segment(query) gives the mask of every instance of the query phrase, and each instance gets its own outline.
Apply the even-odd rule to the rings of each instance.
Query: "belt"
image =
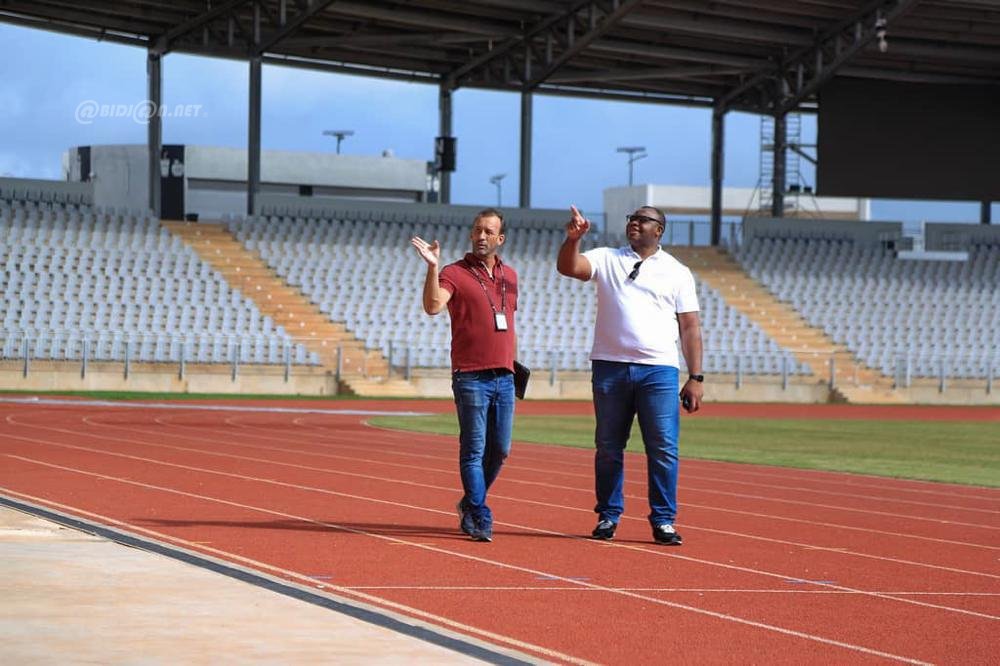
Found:
[[[474,375],[488,377],[498,377],[513,374],[508,368],[487,368],[489,369],[484,369],[469,371],[455,371],[452,375]]]

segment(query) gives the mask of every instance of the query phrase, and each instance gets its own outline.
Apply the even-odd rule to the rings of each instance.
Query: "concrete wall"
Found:
[[[825,403],[830,401],[830,392],[826,383],[813,381],[806,383],[790,383],[786,389],[782,389],[780,377],[758,377],[737,387],[735,376],[718,376],[711,379],[705,386],[706,401],[713,402]],[[590,372],[557,372],[554,378],[549,370],[538,369],[532,374],[526,394],[526,400],[592,400],[592,395]],[[422,397],[452,398],[450,375],[435,371],[427,371],[414,377],[413,381]]]
[[[93,204],[99,206],[126,206],[133,210],[149,210],[148,189],[148,154],[145,145],[100,145],[91,147],[91,166],[93,194]],[[80,164],[75,159],[68,159],[69,177],[76,182],[80,180],[86,175],[79,173]],[[67,157],[75,157],[76,147],[70,149]]]
[[[178,379],[178,366],[163,364],[132,364],[129,377],[124,379],[122,363],[90,363],[85,377],[81,377],[80,364],[73,362],[32,362],[28,377],[22,376],[22,365],[16,361],[1,361],[0,366],[0,390],[41,391],[123,391],[154,392],[330,396],[338,394],[335,377],[327,371],[315,368],[295,368],[286,384],[281,367],[241,366],[235,382],[231,378],[230,367],[223,365],[188,365],[185,380]],[[771,403],[827,403],[832,396],[825,382],[791,379],[788,387],[783,389],[779,377],[746,377],[738,388],[734,376],[714,376],[705,385],[705,398],[708,404],[728,402]],[[920,404],[1000,406],[1000,382],[989,392],[985,381],[963,380],[947,383],[942,393],[936,382],[929,381],[893,392],[902,404]],[[592,400],[590,376],[587,372],[558,372],[553,382],[549,371],[540,368],[532,376],[527,393],[527,400]],[[420,397],[452,399],[450,375],[446,369],[417,370],[411,380]]]
[[[0,364],[0,389],[26,391],[121,391],[191,393],[303,395],[317,396],[337,394],[337,385],[332,375],[320,369],[295,369],[286,384],[283,375],[284,371],[282,367],[241,366],[237,378],[233,382],[229,366],[209,366],[187,365],[185,379],[180,379],[177,366],[162,364],[131,364],[129,378],[124,378],[123,363],[89,363],[85,377],[81,377],[81,364],[66,362],[32,362],[27,378],[23,375],[20,363],[7,361]]]
[[[304,197],[292,195],[263,193],[260,197],[260,211],[264,214],[272,214],[311,217],[366,220],[370,219],[395,221],[404,220],[432,221],[443,224],[470,225],[476,214],[488,205],[454,205],[361,200],[350,198],[330,198]],[[518,228],[563,229],[569,218],[569,209],[525,209],[503,207],[505,221],[512,226],[512,233]]]
[[[245,183],[227,183],[195,181],[188,180],[185,196],[185,208],[187,213],[198,213],[199,219],[208,220],[214,220],[221,219],[224,215],[233,213],[244,214],[247,208],[247,195]]]
[[[911,404],[942,405],[950,405],[963,406],[967,405],[988,406],[1000,406],[1000,380],[994,382],[993,387],[987,387],[985,380],[960,380],[946,381],[944,391],[940,391],[940,385],[937,381],[924,380],[910,387],[897,389],[897,393],[903,398],[904,402]]]
[[[311,186],[317,196],[364,196],[374,199],[383,198],[400,201],[419,201],[425,196],[429,185],[427,164],[424,160],[402,159],[390,156],[363,156],[295,151],[262,151],[261,174],[262,192],[280,191],[297,193],[300,185]],[[226,213],[246,213],[247,150],[239,148],[200,146],[185,146],[184,170],[186,187],[185,212],[216,219]],[[148,208],[148,153],[145,144],[91,146],[91,167],[94,204],[144,210]],[[75,146],[65,154],[63,160],[69,179],[78,183],[88,174],[81,174]]]
[[[624,225],[624,216],[642,205],[653,205],[667,212],[668,216],[679,215],[707,216],[711,214],[711,187],[645,184],[629,187],[615,187],[604,190],[604,210],[610,231],[615,231]],[[810,210],[810,216],[838,219],[867,220],[869,216],[870,200],[838,197],[799,197],[803,210]],[[760,192],[754,188],[742,188],[724,187],[722,195],[723,216],[741,217],[758,209],[755,198]]]
[[[987,225],[954,223],[926,223],[924,227],[924,241],[925,249],[945,251],[954,250],[968,250],[972,242],[995,245],[1000,245],[1000,225],[996,224]]]
[[[850,239],[860,243],[879,244],[891,241],[899,241],[903,236],[902,222],[864,222],[840,220],[817,219],[763,218],[746,218],[743,223],[743,238],[747,240],[753,237],[772,238],[817,238]]]
[[[341,155],[329,153],[294,151],[261,151],[261,182],[352,188],[370,188],[424,192],[427,188],[427,163],[422,160],[403,159],[392,157]],[[185,170],[188,178],[245,182],[247,177],[247,151],[244,149],[188,145],[185,150]]]

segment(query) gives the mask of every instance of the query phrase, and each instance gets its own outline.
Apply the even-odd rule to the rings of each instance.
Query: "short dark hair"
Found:
[[[658,216],[661,223],[665,226],[666,218],[665,212],[655,206],[651,205],[644,205],[639,207],[642,209],[646,209],[651,210],[656,212]]]
[[[474,218],[473,224],[481,218],[492,216],[496,217],[501,221],[499,233],[504,235],[505,231],[505,222],[503,213],[498,208],[488,207],[478,212]]]

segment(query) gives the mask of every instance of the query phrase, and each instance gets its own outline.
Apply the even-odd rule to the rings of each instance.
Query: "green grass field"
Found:
[[[920,421],[727,419],[700,417],[683,421],[680,448],[681,457],[821,470],[842,471],[882,476],[1000,487],[1000,432],[996,423]],[[520,416],[515,420],[514,440],[593,448],[593,417],[558,417]],[[379,417],[369,420],[373,425],[408,430],[457,436],[458,430],[454,414],[421,417]],[[641,435],[635,426],[627,450],[642,451]]]

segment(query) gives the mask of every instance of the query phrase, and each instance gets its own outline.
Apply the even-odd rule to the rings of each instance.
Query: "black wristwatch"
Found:
[[[689,376],[689,380],[693,380],[697,382],[702,383],[704,382],[704,375],[702,374],[690,374]]]

